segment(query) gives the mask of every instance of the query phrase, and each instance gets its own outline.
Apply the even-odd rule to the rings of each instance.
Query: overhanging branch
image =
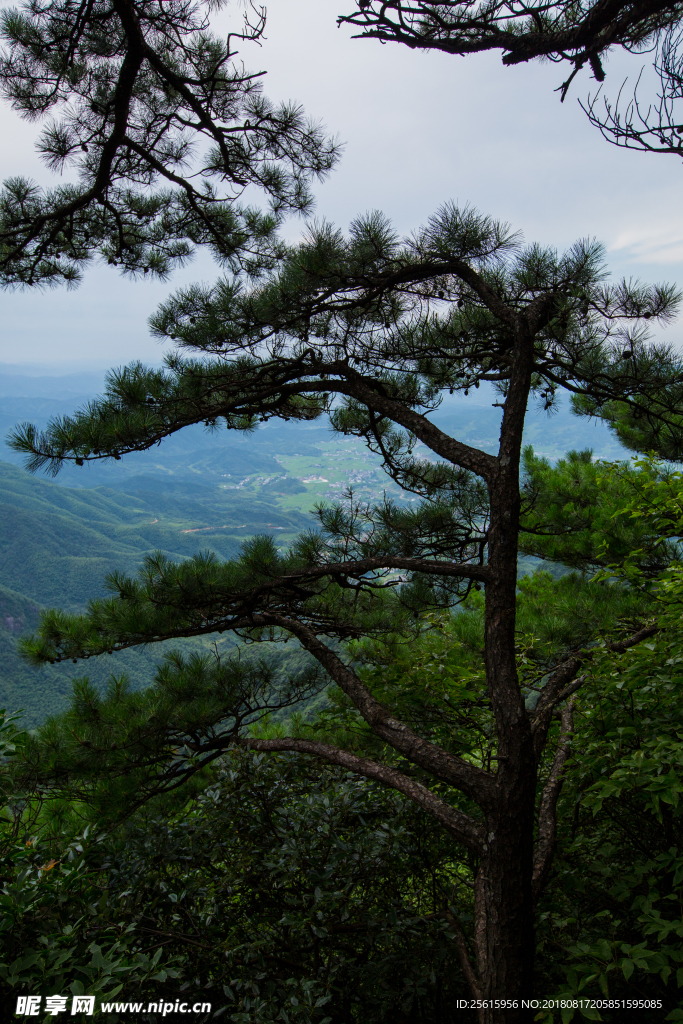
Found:
[[[242,737],[236,742],[243,747],[260,751],[289,751],[310,754],[330,763],[337,764],[364,777],[375,780],[402,793],[436,818],[453,837],[473,852],[479,853],[484,836],[482,826],[435,795],[430,789],[393,768],[359,756],[325,743],[291,737],[272,739],[260,739],[249,737]]]

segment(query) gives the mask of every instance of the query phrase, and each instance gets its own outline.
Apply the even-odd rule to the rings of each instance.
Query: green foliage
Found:
[[[222,264],[255,272],[279,251],[274,232],[284,211],[311,208],[310,177],[323,178],[337,160],[338,146],[293,103],[274,105],[263,96],[260,74],[249,74],[237,57],[234,40],[259,42],[265,23],[263,12],[223,40],[210,33],[207,14],[223,2],[151,5],[135,1],[124,8],[107,0],[80,9],[68,0],[48,4],[26,3],[3,12],[0,28],[5,47],[0,64],[0,84],[16,111],[29,120],[46,119],[36,147],[51,171],[76,170],[79,183],[43,190],[25,178],[9,178],[0,194],[0,264],[5,282],[15,286],[78,281],[82,267],[97,254],[132,275],[152,273],[164,278],[172,267],[185,262],[196,245],[206,245]],[[247,186],[256,185],[271,207],[266,214],[235,202]]]
[[[4,803],[0,817],[0,933],[3,953],[0,962],[0,986],[6,1006],[27,990],[35,994],[51,994],[55,992],[90,993],[104,998],[116,996],[125,985],[143,980],[163,981],[178,974],[161,958],[161,948],[151,956],[131,948],[131,937],[125,926],[105,919],[101,912],[107,901],[97,874],[105,837],[89,837],[90,827],[72,841],[62,835],[59,852],[55,858],[35,836],[27,834],[27,825],[36,823],[31,811],[17,809],[7,783],[7,764],[28,738],[4,712],[0,712],[0,790],[3,802],[10,799],[11,806]]]
[[[458,753],[489,771],[495,761],[497,739],[485,688],[481,651],[484,641],[484,602],[482,594],[474,590],[454,614],[427,614],[421,621],[421,631],[417,637],[368,640],[350,644],[350,652],[359,664],[359,674],[372,693],[401,720],[450,751]],[[548,672],[571,650],[594,643],[641,619],[652,609],[646,599],[630,589],[591,582],[575,573],[555,579],[547,572],[539,572],[520,579],[516,616],[517,653],[520,682],[527,705],[533,708]],[[322,713],[322,721],[332,732],[342,724],[348,732],[348,740],[363,738],[363,743],[372,745],[372,735],[339,689],[330,690],[331,709]]]
[[[683,688],[683,638],[678,614],[671,613],[664,618],[660,634],[620,655],[597,649],[579,699],[572,754],[558,813],[561,835],[554,876],[542,907],[540,936],[544,957],[554,961],[555,986],[561,972],[565,976],[559,990],[568,996],[661,999],[671,1021],[683,1003],[683,928],[680,911],[683,894],[683,812],[681,774],[683,770],[683,746],[679,739],[680,705]],[[622,1010],[613,1017],[603,1014],[604,1019],[629,1020]],[[659,1010],[651,1019],[663,1019]]]
[[[671,347],[667,346],[661,349],[658,359],[652,359],[649,353],[637,354],[638,365],[624,372],[625,377],[642,371],[653,384],[659,383],[659,392],[653,387],[645,401],[634,394],[628,401],[618,399],[599,401],[590,396],[572,396],[573,411],[579,415],[601,418],[607,424],[623,447],[637,454],[652,452],[662,459],[677,462],[681,461],[680,435],[682,422],[676,406],[680,399],[679,376],[673,368],[679,366],[679,353]],[[627,387],[623,389],[627,394],[631,390]]]
[[[92,994],[101,999],[112,999],[122,992],[136,991],[141,985],[164,982],[179,976],[173,965],[174,957],[163,956],[161,946],[150,955],[133,947],[134,938],[123,924],[107,918],[107,893],[101,886],[102,836],[90,840],[87,828],[84,834],[62,848],[59,859],[45,856],[35,840],[19,841],[4,850],[1,863],[3,882],[0,898],[0,934],[3,938],[3,953],[0,962],[0,989],[8,1003],[27,991],[43,995],[58,993]]]
[[[122,984],[126,999],[153,999],[161,981],[200,993],[236,1024],[254,1024],[278,1020],[339,1024],[410,1020],[427,1024],[436,1012],[446,1024],[457,1018],[451,1003],[464,989],[451,953],[453,905],[466,914],[471,898],[441,832],[408,802],[343,772],[306,766],[287,755],[277,758],[234,752],[194,802],[163,808],[152,804],[119,835],[87,834],[57,852],[58,836],[44,853],[36,842],[11,844],[3,863],[4,950],[0,968],[0,986],[13,994],[30,984],[32,992],[68,991],[80,982],[85,991],[111,997]]]
[[[524,452],[523,467],[524,474],[523,493],[526,506],[520,548],[524,552],[562,563],[585,571],[610,564],[626,562],[646,577],[656,577],[679,556],[680,512],[676,520],[675,505],[680,476],[658,462],[639,460],[631,464],[594,462],[591,451],[571,452],[551,466],[547,460],[537,458],[529,446]],[[666,512],[662,504],[668,501]]]
[[[175,811],[152,804],[126,827],[124,847],[102,839],[95,915],[85,916],[81,946],[51,937],[39,963],[46,988],[58,972],[49,958],[57,948],[73,949],[68,962],[90,970],[93,926],[106,963],[117,958],[127,997],[146,994],[152,965],[137,956],[138,945],[151,927],[169,936],[161,964],[215,998],[222,994],[236,1023],[275,1019],[285,1005],[292,1019],[394,1020],[410,1006],[427,1023],[435,1000],[445,1014],[445,996],[428,972],[441,976],[452,944],[445,907],[467,921],[469,870],[437,827],[400,799],[349,776],[305,765],[295,759],[234,752],[194,804]],[[680,785],[683,750],[678,735],[683,659],[678,618],[674,614],[656,639],[619,655],[597,646],[579,700],[573,751],[560,805],[561,849],[549,889],[540,907],[539,986],[558,997],[663,999],[669,1019],[680,1004],[677,985],[683,957],[679,904],[683,874]],[[489,715],[478,699],[480,685],[470,690],[467,675],[478,671],[482,606],[477,595],[456,617],[435,620],[419,642],[378,649],[362,677],[404,719],[442,741],[470,737],[471,756],[482,761],[496,749],[484,737]],[[542,613],[557,591],[555,606],[576,610],[575,628],[594,635],[601,623],[599,595],[605,595],[602,624],[608,630],[618,609],[617,588],[570,577],[555,582],[544,574],[523,581],[519,617],[521,670],[539,672],[568,641]],[[53,928],[58,908],[62,929],[73,921],[87,895],[60,878],[56,865],[47,874],[57,887],[8,927],[11,939],[31,947],[33,927]],[[44,807],[44,854],[37,848],[34,866],[59,860],[57,823],[73,825],[74,819]],[[94,728],[115,732],[106,704],[91,694],[79,715],[105,716]],[[9,906],[28,898],[29,877],[9,893]],[[92,993],[111,984],[103,967],[85,988]],[[649,1024],[662,1019],[661,1011],[638,1010],[633,1019]],[[604,1021],[630,1020],[627,1011],[602,1011]],[[15,975],[39,984],[32,965]],[[98,814],[117,812],[113,800],[101,803]],[[32,849],[16,846],[19,866]],[[183,692],[190,683],[169,666]],[[182,935],[204,944],[195,954]],[[116,908],[117,932],[109,923],[110,908]],[[202,675],[200,704],[210,691]],[[634,596],[623,594],[622,612]]]
[[[75,685],[70,713],[46,722],[24,748],[18,785],[41,788],[59,777],[72,795],[95,805],[126,808],[192,776],[230,746],[245,725],[282,720],[289,708],[309,707],[308,720],[298,728],[301,735],[335,740],[364,750],[383,750],[348,698],[335,688],[330,691],[331,708],[312,718],[311,698],[326,691],[330,681],[310,668],[311,663],[263,662],[248,657],[249,650],[227,657],[217,654],[167,655],[151,688],[133,692],[124,678],[111,677],[105,695],[83,680]],[[483,641],[483,599],[474,591],[458,615],[426,617],[409,643],[397,630],[406,611],[392,593],[354,608],[367,638],[376,631],[378,640],[352,645],[349,651],[371,693],[403,721],[445,748],[490,770],[498,744],[485,690],[480,651]],[[289,580],[300,556],[297,550],[284,556],[263,540],[247,544],[241,561],[226,565],[210,559],[193,559],[181,564],[150,558],[138,581],[115,575],[112,582],[126,598],[93,603],[87,617],[52,613],[43,619],[40,638],[25,643],[24,649],[40,660],[48,646],[52,658],[69,658],[120,644],[126,622],[131,624],[130,641],[139,644],[141,636],[158,636],[162,628],[173,635],[179,613],[185,622],[198,613],[197,632],[225,624],[211,621],[212,601],[226,613],[226,593],[260,582],[278,603],[279,578]],[[533,708],[547,671],[568,651],[641,619],[650,606],[638,592],[568,576],[556,581],[546,573],[521,580],[517,620],[521,681],[528,704]],[[315,600],[321,617],[339,613],[344,594],[328,584]],[[243,627],[253,639],[274,639],[273,629],[257,630],[253,621]],[[182,610],[169,601],[179,586],[183,594]]]
[[[554,875],[542,906],[540,937],[547,971],[557,950],[559,956],[547,979],[565,999],[583,997],[662,1000],[666,1020],[678,1020],[683,1012],[683,928],[679,911],[683,897],[683,838],[681,808],[683,753],[679,732],[683,664],[679,546],[681,527],[681,475],[649,457],[631,465],[591,463],[589,453],[571,454],[553,470],[528,452],[526,462],[529,473],[527,495],[535,491],[534,513],[558,532],[532,549],[587,566],[605,566],[590,585],[599,587],[616,579],[643,611],[657,614],[658,631],[645,642],[618,653],[601,643],[592,650],[585,682],[578,697],[572,752],[558,811],[560,839]],[[561,1020],[573,1020],[574,1011],[567,1007]],[[614,1019],[631,1019],[622,1008]],[[559,527],[563,520],[568,532],[562,536]],[[634,1021],[644,1011],[633,1011]]]
[[[97,821],[104,814],[116,821],[157,793],[179,786],[211,764],[223,751],[226,740],[275,711],[282,712],[321,693],[328,681],[309,665],[303,666],[295,680],[282,675],[278,665],[238,655],[226,658],[200,653],[185,657],[174,651],[159,666],[154,684],[142,691],[132,691],[126,677],[111,677],[103,695],[85,679],[74,682],[70,711],[48,720],[22,745],[17,792],[39,792],[44,800],[78,800],[89,804]]]

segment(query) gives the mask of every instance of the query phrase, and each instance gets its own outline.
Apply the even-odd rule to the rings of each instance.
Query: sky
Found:
[[[448,199],[470,204],[522,231],[526,239],[562,249],[580,237],[596,237],[605,243],[612,275],[683,284],[683,169],[680,158],[619,150],[604,141],[577,104],[598,87],[588,73],[578,76],[564,105],[555,90],[566,76],[566,68],[550,63],[504,68],[497,53],[462,58],[438,53],[421,53],[371,40],[353,40],[349,28],[336,28],[336,18],[352,0],[271,0],[265,40],[260,47],[244,45],[241,55],[249,69],[266,70],[265,91],[274,100],[294,99],[344,143],[344,156],[326,182],[316,186],[316,216],[346,227],[353,218],[371,209],[382,209],[404,234],[417,228]],[[112,267],[92,265],[79,289],[3,293],[0,323],[0,369],[49,373],[118,366],[135,359],[158,365],[165,348],[149,336],[146,319],[171,291],[193,281],[211,282],[220,272],[206,254],[200,254],[167,282],[128,282]],[[22,122],[6,104],[0,107],[0,178],[21,174],[46,184],[57,180],[41,164],[32,148],[39,126]],[[614,95],[626,76],[633,82],[647,57],[621,55],[607,60],[607,87]],[[236,5],[213,18],[216,31],[234,29],[242,9]],[[665,332],[666,339],[683,346],[683,319]],[[294,218],[284,228],[293,240],[304,230],[302,220]]]

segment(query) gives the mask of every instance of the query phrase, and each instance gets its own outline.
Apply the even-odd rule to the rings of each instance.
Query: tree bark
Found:
[[[511,790],[501,794],[500,811],[492,820],[475,880],[475,944],[478,973],[481,980],[481,996],[484,1004],[480,1018],[482,1024],[510,1024],[533,1019],[533,1012],[522,1008],[522,1001],[533,998],[534,964],[534,925],[532,889],[535,766],[532,762],[516,772],[516,783]]]
[[[475,882],[475,947],[484,1003],[482,1024],[510,1024],[533,1019],[533,1010],[522,1008],[522,1000],[533,999],[534,947],[534,910],[532,890],[534,829],[537,770],[530,719],[525,707],[517,672],[515,642],[518,537],[520,517],[519,471],[523,431],[531,380],[534,334],[528,319],[517,323],[515,344],[511,357],[511,378],[503,415],[496,468],[489,478],[490,516],[488,568],[490,575],[485,594],[485,664],[489,697],[496,726],[498,766],[495,806],[486,814],[487,832]]]

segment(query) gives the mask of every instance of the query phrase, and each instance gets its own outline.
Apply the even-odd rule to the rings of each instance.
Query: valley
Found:
[[[134,454],[118,462],[66,466],[56,478],[28,474],[10,448],[0,449],[0,707],[24,711],[26,724],[34,726],[66,706],[73,674],[85,675],[102,687],[111,673],[126,673],[135,688],[149,685],[160,649],[129,651],[83,665],[29,666],[17,656],[17,638],[36,627],[41,608],[85,609],[89,599],[106,594],[105,577],[116,569],[133,573],[146,555],[158,550],[176,561],[206,549],[225,559],[236,556],[246,538],[269,533],[280,547],[290,545],[299,532],[316,526],[311,512],[317,503],[338,501],[350,486],[358,500],[373,502],[385,495],[398,502],[415,501],[381,471],[376,457],[357,439],[334,435],[325,423],[288,424],[271,422],[251,435],[208,432],[202,427],[190,427],[153,450]],[[36,389],[61,395],[59,399],[42,394],[23,397],[12,392],[31,388],[31,377],[21,381],[0,374],[0,437],[18,422],[29,420],[43,427],[50,417],[68,414],[87,399],[92,380],[42,379]],[[534,412],[528,418],[527,439],[539,453],[555,459],[571,448],[593,447],[598,457],[619,458],[619,448],[605,428],[562,411],[552,419]],[[491,452],[495,450],[500,415],[492,406],[463,400],[444,404],[434,418],[443,429]],[[532,569],[534,560],[523,560],[519,571]],[[221,637],[223,650],[233,643]]]

